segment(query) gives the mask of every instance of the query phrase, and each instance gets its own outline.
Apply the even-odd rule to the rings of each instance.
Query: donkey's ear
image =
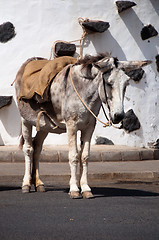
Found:
[[[98,62],[91,64],[95,67],[100,70],[101,69],[106,67],[106,64],[102,62]]]
[[[99,62],[95,63],[92,63],[92,64],[95,68],[100,69],[100,65],[97,63]]]
[[[114,67],[114,61],[111,60],[111,58],[107,58],[103,59],[97,62],[93,63],[93,66],[102,71],[106,71],[109,70]]]
[[[152,61],[148,60],[144,60],[146,61],[118,61],[118,67],[123,69],[127,72],[129,72],[129,71],[137,69],[152,63]]]

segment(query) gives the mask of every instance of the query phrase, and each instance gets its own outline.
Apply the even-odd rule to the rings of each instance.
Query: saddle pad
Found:
[[[77,59],[69,56],[62,56],[64,57],[60,57],[53,60],[34,60],[28,63],[25,68],[24,71],[22,78],[21,91],[20,89],[19,99],[31,99],[34,95],[36,92],[43,100],[45,90],[51,81],[55,76],[58,73],[66,66],[70,64],[73,64],[77,62]]]

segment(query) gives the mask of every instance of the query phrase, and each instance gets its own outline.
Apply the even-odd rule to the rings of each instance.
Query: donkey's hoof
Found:
[[[22,188],[22,193],[29,193],[31,188],[29,185],[24,185]]]
[[[44,185],[40,185],[36,187],[35,188],[36,192],[45,192],[45,188]]]
[[[86,199],[89,199],[94,198],[94,197],[91,191],[85,191],[87,192],[82,192],[82,197]]]
[[[81,194],[77,191],[73,191],[69,193],[71,199],[80,199],[81,198]]]

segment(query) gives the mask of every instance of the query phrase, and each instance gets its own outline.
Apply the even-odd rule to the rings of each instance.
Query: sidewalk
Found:
[[[131,181],[150,182],[159,181],[159,150],[134,148],[123,146],[93,145],[95,146],[91,146],[91,158],[89,164],[89,180],[91,183],[95,182],[102,183],[110,181]],[[68,161],[68,146],[44,146],[44,150],[42,151],[42,155],[40,165],[40,171],[41,177],[44,182],[60,182],[68,184],[69,179],[70,175],[70,171]],[[24,159],[23,152],[19,150],[17,146],[0,146],[0,184],[6,181],[11,182],[21,182],[23,177],[24,171]]]

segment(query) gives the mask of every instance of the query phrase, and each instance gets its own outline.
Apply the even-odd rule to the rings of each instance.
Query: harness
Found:
[[[83,100],[77,90],[73,81],[72,76],[72,72],[71,74],[72,68],[72,64],[70,67],[69,75],[71,82],[72,85],[78,97],[87,110],[91,113],[96,120],[103,124],[103,127],[113,126],[115,128],[119,128],[115,126],[114,126],[112,122],[108,117],[106,113],[102,102],[101,106],[103,111],[103,112],[107,120],[107,122],[105,123],[96,116],[93,112],[87,105]],[[41,115],[41,114],[45,114],[49,119],[55,126],[53,129],[53,130],[61,127],[57,125],[45,110],[41,109],[41,110],[38,114],[37,118],[36,129],[38,132],[40,129],[39,122]],[[110,113],[110,108],[108,104],[108,99],[105,86],[104,79],[103,77],[103,83],[104,93],[106,101],[109,111]]]

